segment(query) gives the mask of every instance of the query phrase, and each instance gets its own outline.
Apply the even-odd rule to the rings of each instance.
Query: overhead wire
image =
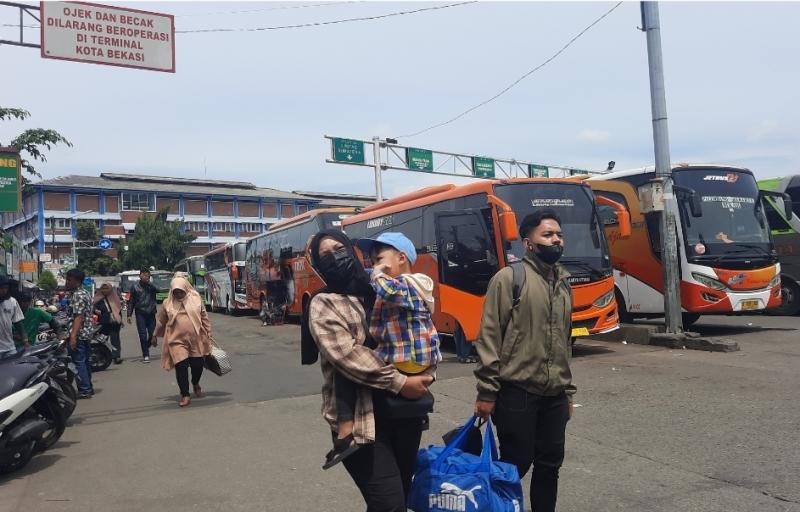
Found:
[[[346,1],[341,1],[327,2],[312,4],[302,4],[298,5],[294,4],[290,5],[265,8],[261,9],[254,9],[230,11],[224,11],[200,13],[177,14],[175,17],[190,17],[210,15],[224,15],[247,14],[292,9],[297,9],[323,7],[333,6],[347,4],[361,3],[364,0],[348,0]]]
[[[525,73],[516,80],[489,98],[467,109],[455,116],[445,121],[430,126],[421,130],[409,134],[397,136],[399,138],[409,138],[417,136],[442,127],[452,123],[495,100],[502,96],[521,82],[557,58],[568,48],[588,31],[608,16],[624,2],[620,1],[607,11],[587,26],[571,39],[555,53],[539,65]]]
[[[412,10],[392,12],[380,15],[341,19],[335,20],[288,25],[248,28],[223,28],[207,29],[185,30],[176,30],[176,33],[203,33],[226,32],[253,32],[314,27],[353,22],[378,20],[393,17],[413,14],[444,9],[477,3],[477,0],[471,0],[450,4],[421,8]]]

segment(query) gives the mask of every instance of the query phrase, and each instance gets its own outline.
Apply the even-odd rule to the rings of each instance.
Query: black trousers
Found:
[[[385,413],[376,410],[376,442],[370,445],[365,445],[352,455],[344,460],[343,464],[361,492],[367,507],[366,512],[406,512],[406,500],[409,492],[417,457],[425,418],[397,419],[387,418]]]
[[[554,512],[556,507],[559,471],[564,459],[566,425],[568,420],[568,400],[565,394],[554,397],[544,397],[532,394],[513,386],[502,385],[497,399],[495,412],[492,417],[495,424],[498,436],[501,460],[516,465],[521,479],[533,464],[533,472],[530,489],[531,509],[535,512]]]
[[[109,336],[111,343],[114,348],[113,354],[112,355],[114,359],[121,359],[121,341],[120,336],[121,324],[109,324],[111,323],[102,325],[100,332],[105,335]]]
[[[182,397],[190,396],[189,385],[189,368],[191,367],[192,378],[191,380],[193,386],[198,386],[204,369],[204,357],[190,357],[175,365],[176,378],[180,391]]]

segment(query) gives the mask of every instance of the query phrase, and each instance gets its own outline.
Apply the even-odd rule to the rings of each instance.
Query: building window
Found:
[[[281,214],[283,219],[290,218],[295,216],[294,209],[294,205],[292,204],[283,204],[281,207]]]
[[[137,193],[131,193],[121,192],[122,210],[147,211],[153,211],[154,207],[150,194],[145,192]]]
[[[241,231],[246,232],[261,232],[261,224],[257,223],[242,223],[240,227]]]
[[[233,227],[233,223],[227,222],[216,222],[213,224],[213,228],[215,232],[232,232],[234,231]]]
[[[62,229],[64,230],[71,229],[71,219],[67,219],[55,218],[57,219],[45,218],[45,227],[51,230],[53,222],[55,225],[55,229]]]
[[[187,222],[183,225],[185,225],[185,229],[189,231],[200,232],[208,232],[208,222]]]
[[[300,214],[304,213],[308,211],[308,206],[306,205],[301,204],[300,206],[299,204],[297,208],[298,214]]]

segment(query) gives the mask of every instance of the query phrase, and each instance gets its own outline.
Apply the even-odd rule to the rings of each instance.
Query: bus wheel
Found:
[[[696,323],[699,319],[701,315],[694,313],[688,313],[684,312],[682,315],[682,320],[683,328],[685,329],[691,326]]]
[[[783,278],[781,282],[782,304],[777,308],[770,311],[776,315],[785,315],[790,316],[800,313],[800,285],[796,282],[787,278]]]
[[[633,316],[627,311],[625,301],[619,289],[615,287],[614,293],[617,304],[619,323],[633,323]]]

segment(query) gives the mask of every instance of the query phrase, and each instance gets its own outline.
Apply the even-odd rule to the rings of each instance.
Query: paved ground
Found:
[[[64,437],[53,449],[35,459],[24,471],[0,482],[0,511],[49,512],[101,510],[141,512],[153,510],[253,511],[316,510],[349,512],[363,510],[358,494],[341,467],[324,473],[319,466],[330,441],[319,413],[319,368],[299,366],[298,326],[261,328],[256,318],[211,315],[220,342],[233,354],[234,373],[222,378],[209,374],[203,380],[210,397],[194,401],[189,409],[178,409],[174,374],[163,372],[156,362],[144,366],[135,358],[96,376],[97,397],[81,403]],[[729,354],[695,352],[590,341],[577,346],[574,370],[579,388],[576,414],[568,429],[568,452],[562,474],[559,510],[625,511],[800,511],[800,417],[795,391],[800,385],[800,318],[748,317],[717,317],[701,320],[695,331],[737,339],[743,351]],[[450,356],[434,389],[438,405],[424,443],[435,443],[439,435],[467,419],[475,391],[470,366],[455,364]],[[125,356],[136,356],[135,329],[126,328],[123,333]]]

